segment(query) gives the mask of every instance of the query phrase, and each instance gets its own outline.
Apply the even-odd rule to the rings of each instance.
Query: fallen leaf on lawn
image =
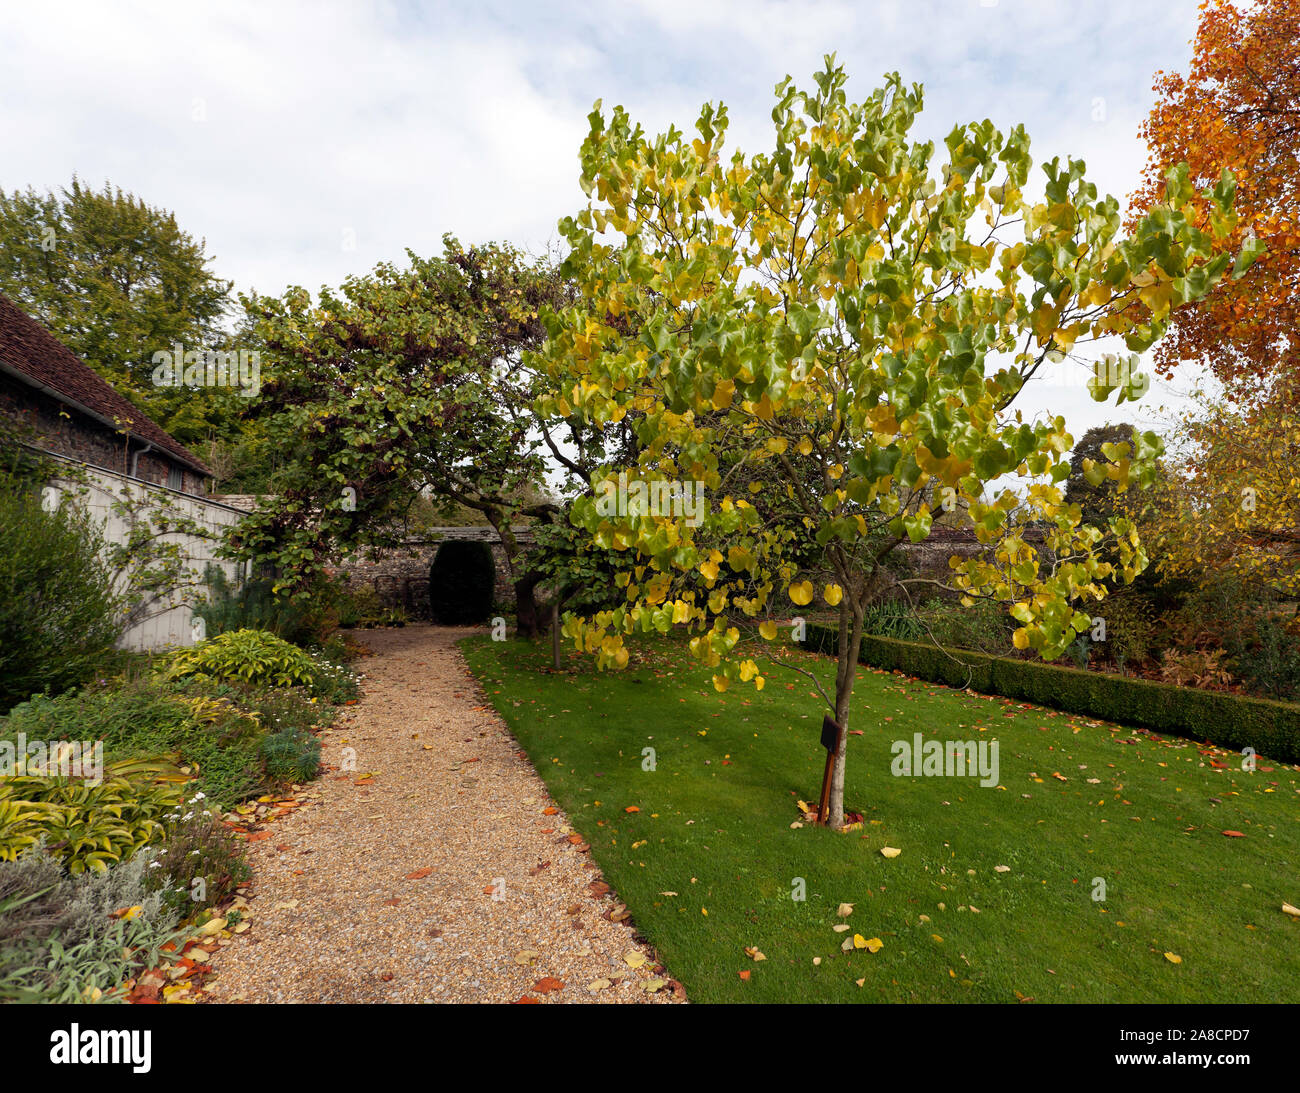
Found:
[[[819,966],[822,960],[822,957],[813,957],[813,963],[815,966]]]
[[[883,947],[883,943],[879,937],[873,937],[869,939],[866,939],[863,945],[858,947],[865,947],[871,953],[876,953]],[[855,946],[856,944],[856,936],[855,938]]]
[[[852,914],[854,909],[854,904],[842,903],[837,907],[837,917],[846,918]]]
[[[1004,873],[1010,871],[1010,867],[1005,865],[998,865],[994,867],[995,872]]]
[[[412,880],[422,879],[430,876],[433,872],[432,868],[425,867],[405,875],[405,879]]]
[[[755,947],[746,947],[744,951],[753,961],[761,961],[766,959],[765,955]]]
[[[749,980],[752,973],[748,970],[743,970],[738,973],[739,977],[743,980]]]
[[[1300,909],[1288,903],[1283,902],[1281,909],[1284,913],[1293,917],[1300,918]]]
[[[847,936],[841,944],[841,950],[845,952],[850,952],[854,949],[853,938]]]
[[[845,932],[851,928],[849,924],[843,923],[832,925],[832,929],[836,932]]]
[[[640,810],[638,806],[628,806],[623,810],[627,813],[639,813]]]
[[[1245,837],[1243,832],[1232,830],[1223,830],[1222,835],[1229,837]]]
[[[1174,964],[1181,964],[1182,960],[1182,957],[1172,952],[1165,952],[1164,955],[1165,959]]]
[[[857,986],[860,988],[864,986],[865,982],[865,978],[855,980]]]
[[[892,859],[897,857],[901,853],[901,849],[885,846],[887,847],[882,847],[880,851],[881,855],[888,859]]]

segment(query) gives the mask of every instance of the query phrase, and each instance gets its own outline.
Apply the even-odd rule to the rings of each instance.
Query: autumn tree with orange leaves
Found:
[[[1158,72],[1154,86],[1158,99],[1141,132],[1151,151],[1142,186],[1133,198],[1133,223],[1164,201],[1165,174],[1170,165],[1186,161],[1196,190],[1215,184],[1225,166],[1234,172],[1238,186],[1234,208],[1239,218],[1231,237],[1233,252],[1244,249],[1264,252],[1241,280],[1225,280],[1216,292],[1175,308],[1168,334],[1154,351],[1156,369],[1167,377],[1181,359],[1206,363],[1234,397],[1251,398],[1263,388],[1292,408],[1300,405],[1300,345],[1296,345],[1300,314],[1300,0],[1266,0],[1238,7],[1228,0],[1207,0],[1202,7],[1190,70],[1185,74]],[[1186,213],[1199,226],[1206,226],[1214,211],[1198,194]]]

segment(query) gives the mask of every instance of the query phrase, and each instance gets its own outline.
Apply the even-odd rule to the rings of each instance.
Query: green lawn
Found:
[[[1300,921],[1281,913],[1282,902],[1300,905],[1300,772],[1262,757],[1256,773],[1241,772],[1239,757],[1200,746],[860,667],[849,748],[847,806],[864,814],[863,830],[844,834],[795,823],[797,798],[816,801],[824,758],[818,742],[823,710],[805,677],[771,665],[763,692],[742,684],[720,695],[678,642],[641,641],[627,672],[600,674],[574,653],[564,673],[552,673],[546,646],[475,638],[463,644],[472,668],[647,937],[695,1002],[1015,1001],[1160,1002],[1300,1001]],[[1001,785],[982,789],[977,778],[894,777],[891,743],[919,731],[928,738],[998,740]],[[884,942],[880,951],[840,952],[841,941],[855,933]],[[795,651],[789,655],[831,680],[832,661]],[[833,932],[841,902],[854,904],[849,933]],[[1096,876],[1107,884],[1104,903],[1091,899]],[[656,770],[642,770],[646,747],[655,748]],[[806,900],[792,899],[797,877],[806,883]],[[745,947],[756,946],[767,960],[751,962]],[[888,861],[879,851],[887,845],[902,852]]]

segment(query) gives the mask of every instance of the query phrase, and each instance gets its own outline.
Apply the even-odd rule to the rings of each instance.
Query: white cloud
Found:
[[[990,117],[1001,126],[1025,121],[1036,159],[1083,154],[1098,185],[1122,198],[1133,188],[1145,156],[1136,128],[1150,107],[1152,71],[1185,65],[1196,20],[1195,0],[1152,6],[1117,0],[1088,5],[1058,0],[883,2],[744,0],[638,0],[626,5],[445,4],[276,2],[136,3],[19,5],[8,11],[0,52],[0,137],[6,149],[0,187],[66,185],[74,171],[91,185],[111,181],[175,212],[182,227],[206,239],[217,270],[241,289],[275,293],[294,282],[314,289],[414,251],[436,253],[444,231],[470,242],[504,238],[538,251],[556,236],[556,221],[581,206],[577,156],[593,100],[623,104],[653,133],[672,123],[689,130],[703,100],[728,102],[734,139],[752,153],[769,140],[772,86],[788,72],[805,86],[830,50],[851,72],[850,94],[863,97],[889,69],[928,86],[923,132],[938,140],[955,122]],[[1099,410],[1080,391],[1043,389],[1071,419],[1090,422]],[[1097,98],[1104,99],[1105,121],[1092,119]],[[355,250],[343,249],[347,229],[355,234]]]

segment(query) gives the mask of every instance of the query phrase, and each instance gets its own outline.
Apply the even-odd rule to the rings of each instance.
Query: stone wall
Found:
[[[429,619],[431,615],[429,596],[429,570],[440,542],[449,539],[489,542],[496,570],[494,597],[498,609],[507,614],[513,610],[515,600],[512,580],[504,551],[494,530],[490,528],[436,528],[425,538],[409,540],[400,547],[387,548],[374,557],[364,554],[333,568],[332,572],[345,580],[350,588],[373,588],[385,608],[402,607],[412,619]],[[515,528],[515,535],[526,543],[529,536],[526,528]]]

